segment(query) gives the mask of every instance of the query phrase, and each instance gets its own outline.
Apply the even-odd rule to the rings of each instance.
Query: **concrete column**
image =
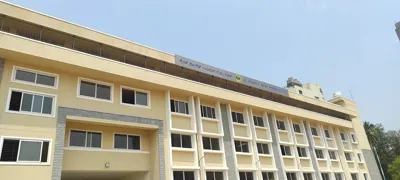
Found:
[[[221,111],[221,118],[223,126],[224,135],[223,139],[223,143],[225,150],[225,156],[228,169],[229,169],[227,173],[228,175],[228,179],[231,180],[237,180],[237,178],[236,173],[237,175],[236,168],[237,166],[234,159],[234,148],[232,144],[232,135],[230,130],[230,126],[229,117],[228,119],[229,114],[228,109],[226,104],[222,104],[220,105]]]
[[[303,122],[306,134],[309,144],[309,150],[311,158],[312,163],[315,170],[315,174],[316,180],[321,180],[321,171],[320,173],[318,162],[316,158],[315,151],[315,150],[312,143],[313,143],[313,139],[311,134],[310,133],[309,129],[311,128],[309,126],[305,121]],[[327,158],[329,158],[328,156]]]
[[[282,168],[283,166],[283,162],[282,162],[280,157],[281,155],[281,150],[278,144],[279,139],[278,138],[276,135],[277,131],[277,128],[272,121],[275,121],[272,118],[271,114],[268,114],[268,121],[270,128],[271,135],[272,139],[272,143],[271,143],[276,166],[278,170],[277,172],[278,178],[279,179],[285,179],[285,172]]]

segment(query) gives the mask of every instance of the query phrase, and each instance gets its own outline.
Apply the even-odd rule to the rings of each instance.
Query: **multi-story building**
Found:
[[[322,88],[321,87],[319,84],[309,83],[302,84],[300,81],[292,77],[287,80],[287,89],[292,92],[295,93],[303,95],[307,97],[308,97],[320,100],[325,101],[325,100]]]
[[[0,2],[0,175],[1,179],[18,180],[175,180],[282,180],[323,180],[380,179],[379,171],[362,125],[355,102],[342,97],[336,97],[328,102],[306,97],[279,87],[200,63],[189,59],[150,48],[4,2]]]

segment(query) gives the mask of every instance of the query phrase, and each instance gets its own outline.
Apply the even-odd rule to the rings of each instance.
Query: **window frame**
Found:
[[[203,146],[202,149],[206,151],[213,151],[220,152],[222,151],[221,146],[221,139],[218,137],[212,137],[206,136],[202,136],[202,142]],[[204,146],[204,138],[209,138],[210,142],[209,140],[210,149],[205,149]],[[212,140],[213,139],[217,139],[218,141],[218,150],[213,149]]]
[[[352,153],[348,152],[344,152],[345,158],[346,161],[349,162],[354,162],[354,157],[352,157]],[[347,159],[346,154],[348,154],[350,158],[350,160]]]
[[[309,157],[308,153],[307,148],[303,147],[297,147],[297,149],[296,147],[299,158],[308,158]],[[304,149],[305,150],[304,153],[305,151],[305,156],[302,156],[299,154],[303,154],[301,150],[299,152],[299,149]],[[299,153],[300,152],[302,153]]]
[[[369,174],[364,172],[363,175],[365,180],[370,180],[369,175]]]
[[[120,85],[120,92],[119,90],[120,96],[120,104],[123,105],[134,107],[144,108],[151,109],[151,92],[147,90],[140,89],[134,88],[127,86]],[[122,91],[123,89],[130,90],[134,91],[135,95],[135,104],[124,103],[123,100],[123,95]],[[148,106],[144,105],[137,104],[137,97],[136,93],[139,92],[148,94],[147,95],[147,105]]]
[[[357,155],[357,159],[359,163],[364,163],[364,158],[362,153],[360,152],[356,152],[355,154]]]
[[[274,180],[275,180],[277,176],[276,176],[275,172],[271,171],[261,171],[261,179],[265,179],[264,178],[263,174],[266,173],[268,178],[270,177],[269,174],[270,173],[272,173],[273,177]]]
[[[293,157],[294,155],[292,151],[293,151],[290,145],[280,145],[281,156],[289,157]],[[287,155],[286,147],[290,147],[289,148],[290,155]],[[285,156],[282,151],[282,146],[285,148],[283,148],[285,152]]]
[[[55,117],[56,113],[57,101],[57,96],[58,95],[39,92],[32,91],[14,88],[9,88],[9,90],[7,100],[6,108],[5,112],[10,113],[28,115],[40,116],[45,117]],[[50,114],[46,114],[34,112],[31,112],[21,111],[23,97],[21,97],[21,104],[19,110],[20,111],[15,111],[9,110],[11,98],[11,95],[13,91],[20,92],[23,94],[26,93],[28,94],[37,95],[45,97],[49,97],[53,99],[51,111],[53,112]],[[42,102],[42,112],[43,110],[43,100]],[[33,105],[33,100],[32,103]]]
[[[329,173],[325,172],[321,172],[321,176],[322,180],[325,180],[324,175],[327,176],[328,180],[332,179],[331,178]]]
[[[186,115],[192,115],[191,112],[190,108],[189,103],[188,101],[180,100],[172,98],[170,98],[168,103],[170,103],[172,102],[170,101],[174,101],[174,105],[176,101],[186,103],[187,105],[187,113],[177,112],[172,111],[171,107],[172,108],[171,104],[170,104],[169,111],[172,113],[174,113]],[[186,110],[186,104],[185,106],[185,112]],[[176,111],[176,106],[175,109]]]
[[[32,69],[14,65],[12,71],[11,82],[25,84],[30,85],[47,88],[54,89],[58,89],[59,79],[59,75],[57,74],[43,71]],[[21,80],[16,79],[17,70],[20,70],[36,74],[35,81],[35,83]],[[50,86],[36,83],[37,78],[37,74],[53,77],[55,78],[54,86]]]
[[[87,149],[103,149],[103,147],[104,135],[102,131],[90,130],[81,129],[71,128],[70,130],[69,128],[68,143],[68,148],[72,148]],[[86,133],[85,138],[85,147],[79,146],[72,146],[70,145],[71,139],[71,132],[73,131],[82,131]],[[88,132],[99,133],[101,134],[101,147],[87,147],[87,134]]]
[[[355,175],[356,179],[356,180],[360,180],[359,179],[358,173],[350,173],[352,180],[354,180],[353,175]]]
[[[113,150],[124,151],[130,151],[128,152],[135,151],[143,151],[142,148],[142,135],[136,134],[129,134],[125,133],[113,132]],[[127,137],[127,148],[125,149],[119,148],[115,148],[115,135],[126,135]],[[128,144],[129,136],[138,136],[140,141],[139,148],[139,150],[135,149],[130,149],[128,148]]]
[[[260,156],[260,154],[263,155],[271,155],[271,149],[270,149],[271,147],[269,143],[257,142],[256,141],[257,152]],[[267,149],[268,153],[265,153],[264,147],[263,145],[267,145],[268,148]],[[262,152],[259,152],[258,148],[258,144],[260,144],[261,146]]]
[[[250,145],[251,141],[238,140],[234,140],[234,144],[233,145],[235,146],[233,146],[235,149],[235,153],[245,153],[247,154],[252,153],[251,144]],[[242,143],[247,143],[247,146],[248,152],[244,152],[243,150],[243,147]],[[237,151],[236,147],[235,143],[236,145],[236,142],[239,142],[240,144],[240,150],[242,151]]]
[[[206,105],[204,105],[200,104],[200,114],[201,118],[202,118],[217,119],[217,115],[216,108],[212,106]],[[203,107],[208,108],[211,108],[211,110],[214,110],[210,112],[214,112],[214,117],[203,116]]]
[[[324,129],[324,134],[326,139],[332,139],[331,133],[330,133],[329,129]],[[328,133],[329,137],[327,135]]]
[[[314,173],[310,172],[304,172],[302,173],[303,177],[304,180],[308,180],[308,178],[304,178],[304,175],[307,174],[311,175],[311,180],[312,180],[316,179],[314,177]]]
[[[232,123],[235,124],[245,124],[246,125],[247,124],[245,118],[244,113],[236,111],[231,111],[230,115],[231,113]],[[243,118],[243,123],[241,123],[238,121],[237,114],[241,114]],[[232,113],[235,113],[236,119],[237,120],[235,123]]]
[[[18,146],[19,146],[18,150],[17,159],[15,162],[10,161],[4,162],[0,162],[1,165],[38,165],[49,166],[51,161],[52,149],[52,139],[42,138],[23,137],[13,136],[1,136],[0,139],[0,157],[2,153],[4,140],[18,140],[20,141]],[[41,142],[40,159],[42,158],[43,150],[43,142],[49,142],[48,149],[47,158],[47,162],[40,162],[41,160],[37,161],[39,162],[25,161],[18,161],[20,152],[21,141],[30,142]]]
[[[343,132],[339,132],[339,136],[340,136],[342,142],[348,142],[348,139],[346,133]],[[343,134],[343,137],[342,137],[342,134]],[[344,138],[344,139],[343,139]]]
[[[316,159],[320,159],[321,160],[326,159],[326,157],[324,153],[324,150],[322,149],[315,149],[315,155]],[[317,153],[318,155],[317,151],[320,151],[323,157],[322,158],[318,157]]]
[[[257,178],[254,173],[253,171],[238,171],[239,178],[240,180],[240,173],[245,173],[246,179],[247,180],[249,180],[247,176],[248,173],[251,173],[253,178],[253,180],[256,179],[257,179]]]
[[[79,98],[93,100],[104,102],[114,103],[114,84],[97,80],[90,79],[82,77],[78,77],[77,88],[77,97]],[[82,81],[86,81],[91,83],[95,83],[97,88],[97,84],[107,86],[111,87],[110,88],[110,100],[103,99],[99,98],[96,97],[97,93],[97,89],[95,89],[95,97],[93,97],[82,95],[80,94],[81,84]]]
[[[345,179],[343,178],[343,174],[338,172],[335,172],[334,174],[335,180],[338,180],[337,177],[338,174],[340,176],[340,180],[341,180]]]
[[[285,173],[286,179],[291,180],[292,180],[293,175],[292,177],[293,173],[295,178],[296,176],[296,180],[297,180],[301,179],[298,177],[298,173],[296,172],[289,172],[291,171]],[[288,175],[289,173],[291,178],[289,179],[287,175]]]
[[[196,172],[195,170],[185,169],[175,169],[173,170],[172,171],[172,176],[173,178],[171,179],[174,179],[174,172],[182,172],[183,177],[181,177],[185,180],[186,179],[185,174],[185,172],[193,172],[193,176],[194,180],[198,179],[196,177]]]
[[[311,135],[314,137],[319,137],[320,136],[318,132],[318,128],[316,127],[310,127]],[[315,133],[316,133],[315,135],[313,129],[315,129]]]
[[[353,143],[357,144],[358,143],[358,139],[355,133],[350,133],[351,141]]]
[[[261,116],[259,116],[253,115],[253,120],[254,126],[260,127],[266,127],[264,120],[265,119]],[[262,124],[262,126],[260,124],[258,120],[260,119],[258,118],[261,118]]]
[[[336,151],[334,150],[328,150],[328,155],[330,160],[333,161],[338,161],[338,155]],[[335,159],[332,159],[331,154],[332,153],[333,153],[335,157]]]
[[[189,134],[184,134],[174,133],[170,133],[171,144],[171,148],[187,149],[194,149],[193,135]],[[173,141],[172,136],[173,134],[178,135],[179,135],[180,139],[180,145],[179,147],[173,146],[172,139]],[[186,147],[183,147],[183,141],[182,136],[189,136],[190,138],[190,148]]]
[[[283,120],[278,120],[277,118],[276,122],[278,131],[288,131],[288,129],[286,127],[285,121]],[[281,129],[279,128],[280,126],[278,122],[282,122],[283,124],[284,129]]]
[[[216,178],[216,173],[222,173],[222,178],[225,179],[225,175],[224,171],[212,170],[206,170],[206,172],[205,170],[206,174],[208,173],[212,173],[213,175],[213,180],[217,179]],[[208,180],[210,179],[207,179],[207,174],[206,176],[205,179]]]
[[[300,124],[296,123],[293,123],[293,130],[295,133],[299,133],[302,134],[301,128]],[[298,128],[300,132],[298,132],[294,129],[296,129],[295,126],[298,126]]]

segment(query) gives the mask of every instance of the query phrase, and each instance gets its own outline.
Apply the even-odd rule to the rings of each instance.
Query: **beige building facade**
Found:
[[[374,157],[364,131],[355,102],[339,96],[327,102],[314,99],[278,87],[181,57],[131,42],[4,2],[0,2],[0,117],[0,173],[2,178],[20,180],[182,180],[326,180],[381,179]]]

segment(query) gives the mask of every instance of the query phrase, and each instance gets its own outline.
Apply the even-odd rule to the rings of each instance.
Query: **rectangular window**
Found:
[[[201,116],[204,117],[214,119],[216,119],[215,110],[215,108],[202,105],[201,106]]]
[[[223,176],[223,172],[219,172],[207,171],[206,174],[206,180],[224,180]]]
[[[149,92],[147,92],[136,90],[129,88],[122,87],[121,90],[121,103],[123,104],[134,105],[145,106],[149,106],[149,100],[150,102],[149,96]]]
[[[43,115],[54,115],[53,108],[55,100],[55,96],[39,94],[17,90],[12,89],[10,92],[9,98],[10,102],[8,104],[8,111],[18,112],[25,113]]]
[[[203,140],[203,149],[214,150],[220,150],[219,141],[219,139],[218,138],[214,138],[204,137],[202,138]]]
[[[335,151],[328,151],[330,159],[335,160],[337,160],[337,157]]]
[[[335,175],[335,180],[343,180],[342,175],[341,173],[337,173],[333,174]]]
[[[48,140],[42,140],[24,139],[8,137],[4,137],[2,143],[0,159],[0,162],[6,162],[29,163],[49,163],[48,158],[50,147],[49,149],[50,141]]]
[[[262,172],[262,179],[265,180],[275,180],[274,175],[274,173],[272,172]]]
[[[304,180],[313,180],[313,177],[311,173],[303,173]]]
[[[301,133],[300,125],[298,124],[293,124],[293,126],[294,132]]]
[[[288,146],[280,145],[282,155],[285,156],[292,156],[291,150],[290,146]]]
[[[189,112],[188,103],[186,102],[174,100],[170,100],[171,110],[171,112],[179,113],[184,114],[189,114]]]
[[[347,161],[352,161],[352,157],[350,153],[345,153],[345,157]]]
[[[17,67],[14,66],[13,73],[13,77],[12,81],[19,82],[27,83],[29,84],[42,86],[54,88],[58,88],[57,87],[58,76],[54,74],[29,69]]]
[[[141,141],[140,136],[134,135],[118,134],[114,134],[114,148],[117,149],[137,150],[139,150],[141,149]]]
[[[324,155],[322,150],[318,149],[315,150],[316,156],[318,159],[324,159]]]
[[[279,120],[275,121],[277,122],[277,128],[280,130],[286,130],[285,125],[285,123],[283,121]]]
[[[351,134],[352,142],[354,143],[358,143],[357,142],[356,134],[352,133]]]
[[[318,136],[318,132],[316,128],[315,127],[311,127],[311,131],[313,136]]]
[[[286,173],[287,180],[297,180],[297,178],[296,173]]]
[[[236,152],[243,152],[248,153],[249,151],[249,147],[248,142],[242,141],[234,141],[235,145]]]
[[[364,178],[365,180],[369,180],[368,175],[368,173],[363,173]]]
[[[346,138],[344,133],[340,133],[340,138],[341,136],[342,141],[346,141]]]
[[[322,179],[323,180],[330,180],[329,174],[327,173],[321,173]]]
[[[324,130],[325,134],[326,139],[327,138],[331,138],[330,134],[328,129],[326,129]]]
[[[257,144],[257,149],[259,154],[270,154],[268,144],[258,143]]]
[[[97,148],[101,148],[102,142],[102,134],[97,132],[80,131],[76,130],[71,130],[70,133],[69,146],[84,147]]]
[[[244,122],[244,118],[242,113],[235,112],[231,112],[233,122],[244,124],[245,124]]]
[[[264,125],[263,118],[258,116],[253,116],[254,124],[255,126],[264,127]]]
[[[173,134],[171,134],[172,147],[187,148],[192,148],[191,137],[190,135]]]
[[[239,174],[240,180],[254,180],[253,176],[253,172],[239,172]]]
[[[307,157],[307,155],[306,148],[298,147],[297,148],[297,149],[299,157]]]
[[[359,162],[363,162],[362,158],[362,154],[361,153],[357,153],[357,155]]]
[[[351,173],[352,180],[358,180],[358,174],[356,173]]]
[[[84,80],[80,78],[79,79],[79,96],[83,97],[87,97],[95,99],[110,101],[112,101],[112,85],[110,85],[106,83],[98,83],[97,81],[89,80]]]
[[[194,171],[173,171],[173,180],[195,180],[194,173]]]

